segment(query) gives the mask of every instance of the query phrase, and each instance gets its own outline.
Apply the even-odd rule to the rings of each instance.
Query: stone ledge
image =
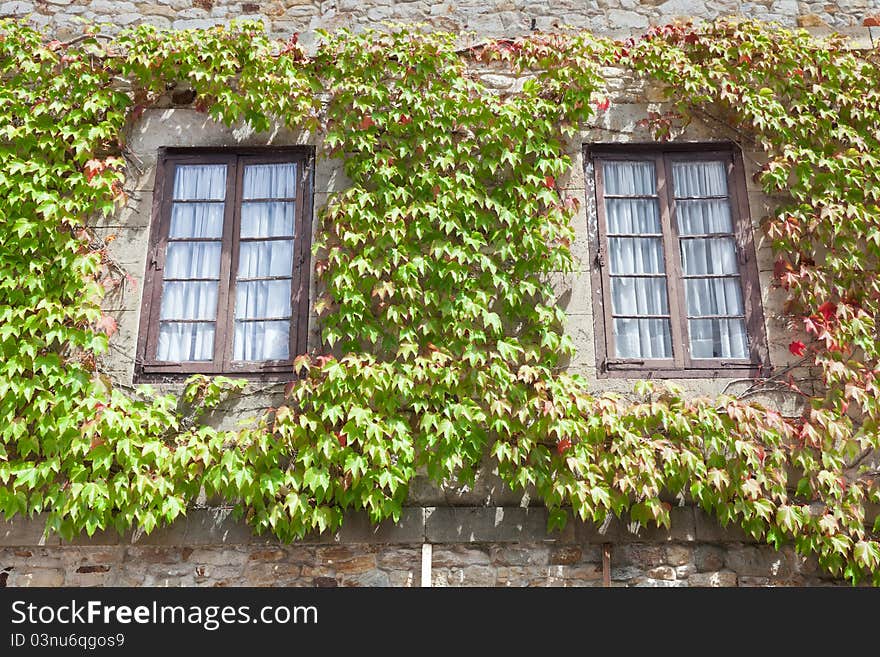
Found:
[[[671,528],[647,526],[632,532],[628,520],[614,518],[603,525],[571,519],[562,531],[547,532],[547,510],[542,507],[412,506],[404,509],[398,522],[386,521],[374,526],[365,513],[347,512],[341,529],[335,533],[309,536],[294,545],[399,544],[508,543],[543,542],[560,545],[648,543],[757,543],[737,526],[722,527],[714,518],[692,506],[674,507],[671,511]],[[98,532],[90,538],[84,534],[67,542],[54,535],[43,536],[45,515],[37,515],[32,518],[18,517],[11,521],[0,521],[0,547],[79,546],[217,546],[278,545],[280,541],[269,535],[256,536],[243,521],[234,519],[230,509],[222,508],[191,509],[188,515],[170,526],[160,528],[148,535],[133,530],[121,536],[112,530]]]

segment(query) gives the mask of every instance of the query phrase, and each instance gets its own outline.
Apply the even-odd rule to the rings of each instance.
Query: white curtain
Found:
[[[672,356],[669,320],[665,318],[641,318],[637,316],[669,315],[666,276],[638,276],[638,274],[665,274],[665,266],[658,198],[605,198],[605,205],[609,236],[608,241],[613,323],[614,356],[622,358],[668,358]],[[608,161],[603,164],[605,195],[640,196],[655,196],[657,192],[654,162]],[[614,235],[630,235],[621,238]]]
[[[278,201],[251,201],[242,204],[241,238],[238,267],[236,274],[235,327],[233,343],[234,360],[263,361],[290,358],[289,347],[291,316],[291,285],[294,240],[273,240],[260,238],[294,237],[295,223],[295,203]],[[243,198],[250,199],[293,198],[296,194],[296,165],[292,163],[246,165],[244,173]],[[276,280],[253,280],[272,277]]]
[[[244,202],[242,206],[241,229],[240,237],[244,239],[253,238],[276,237],[293,237],[295,233],[295,202]]]
[[[720,161],[697,161],[693,162],[673,162],[672,169],[674,190],[676,198],[722,196],[727,196],[727,180],[725,163]]]
[[[213,359],[214,323],[173,323],[169,322],[160,324],[158,344],[158,360],[172,362],[195,361],[209,361]]]
[[[251,361],[274,360],[285,360],[289,358],[289,342],[290,320],[280,321],[236,322],[235,326],[234,347],[234,359]]]
[[[245,167],[243,185],[243,198],[248,199],[279,198],[292,198],[296,196],[296,163],[280,163],[278,164],[270,164],[250,165]]]
[[[174,203],[172,209],[171,223],[169,233],[169,239],[173,239],[189,237],[196,238],[222,238],[224,215],[224,202],[211,202],[209,203]]]
[[[212,360],[218,297],[226,185],[226,164],[218,165],[178,165],[175,170],[173,198],[177,201],[207,201],[203,202],[174,202],[164,267],[157,360],[174,362]],[[186,241],[189,239],[205,239],[217,238],[212,241]],[[187,279],[216,279],[207,281]],[[191,320],[210,320],[197,322]]]
[[[172,197],[176,200],[225,200],[226,188],[226,174],[227,164],[212,164],[210,165],[178,165],[175,171],[174,192]]]
[[[676,207],[681,249],[682,270],[685,277],[685,291],[691,356],[695,358],[747,358],[748,343],[745,327],[742,291],[729,199],[698,199],[692,200],[676,200]],[[727,196],[726,165],[722,162],[697,162],[673,162],[673,180],[676,197]],[[719,234],[731,235],[718,237],[686,237],[690,235],[715,235]]]
[[[656,177],[653,161],[605,161],[603,165],[604,183],[604,193],[608,195],[635,196],[656,194]]]

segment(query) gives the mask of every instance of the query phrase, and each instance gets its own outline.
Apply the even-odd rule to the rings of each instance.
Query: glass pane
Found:
[[[290,320],[282,321],[256,322],[235,322],[234,349],[233,360],[257,361],[266,360],[286,360],[290,357],[289,342]]]
[[[678,226],[680,234],[733,233],[731,213],[728,199],[707,199],[705,200],[681,200],[676,202],[676,209],[678,217]]]
[[[194,199],[203,200],[224,200],[226,191],[226,164],[213,164],[211,165],[177,165],[175,172],[173,199],[189,200]]]
[[[279,276],[291,276],[293,264],[293,241],[283,240],[285,241],[244,242],[240,243],[240,254],[237,275],[239,279]]]
[[[603,168],[605,193],[615,195],[651,195],[656,194],[656,181],[653,161],[603,161]]]
[[[236,305],[235,316],[239,319],[255,319],[289,317],[291,313],[291,281],[289,280],[240,282],[236,284]]]
[[[738,274],[735,242],[733,238],[713,238],[709,239],[696,238],[680,240],[681,248],[682,268],[685,275],[727,274]]]
[[[242,238],[249,238],[294,236],[295,202],[247,202],[242,204],[242,217],[240,234]]]
[[[612,307],[614,314],[633,315],[663,315],[668,314],[666,278],[627,278],[611,277]]]
[[[171,223],[169,233],[169,238],[183,238],[187,237],[200,238],[222,238],[224,211],[224,203],[174,203],[172,209]]]
[[[160,319],[176,319],[180,320],[189,319],[216,319],[218,282],[166,282],[163,286]]]
[[[696,162],[673,162],[672,169],[675,197],[727,196],[727,180],[725,163],[718,161],[698,161]]]
[[[657,199],[629,199],[609,198],[605,200],[608,229],[609,234],[619,233],[632,234],[652,233],[657,234],[661,233],[661,229],[658,204]]]
[[[688,321],[689,325],[691,356],[695,358],[730,358],[743,359],[748,358],[748,344],[744,321],[740,319],[700,319]]]
[[[169,242],[167,246],[164,278],[168,279],[179,278],[219,278],[221,254],[222,246],[220,242]]]
[[[662,238],[622,238],[610,237],[609,242],[610,270],[612,274],[655,273],[661,273],[665,272],[662,242]]]
[[[663,319],[623,319],[615,318],[613,322],[613,333],[615,356],[619,358],[672,358],[672,353],[669,320]]]
[[[215,328],[213,323],[161,323],[158,341],[157,360],[174,362],[191,361],[209,361],[213,359],[213,349]]]
[[[710,279],[686,279],[685,283],[688,311],[688,316],[697,317],[711,315],[744,315],[741,287],[739,278],[712,278]]]
[[[296,196],[296,163],[279,163],[273,164],[247,165],[244,169],[243,198],[247,199],[262,198],[292,198]]]

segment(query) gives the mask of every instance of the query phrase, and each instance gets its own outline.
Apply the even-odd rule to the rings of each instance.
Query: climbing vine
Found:
[[[0,36],[0,501],[5,516],[47,511],[47,529],[67,535],[136,526],[148,531],[185,513],[202,491],[233,503],[253,527],[287,541],[340,526],[345,509],[364,509],[374,521],[399,517],[411,481],[421,467],[436,481],[472,481],[476,468],[490,456],[511,488],[533,487],[550,511],[551,526],[561,527],[569,513],[596,522],[626,513],[634,522],[669,525],[672,500],[689,500],[775,546],[789,540],[835,574],[880,583],[880,544],[865,511],[880,499],[870,463],[878,443],[878,257],[880,253],[880,103],[876,54],[754,23],[664,27],[632,42],[617,43],[582,34],[538,35],[457,49],[451,34],[323,33],[314,54],[265,36],[259,23],[170,33],[143,26],[109,40],[90,32],[68,44],[49,40],[20,22],[2,21]],[[785,200],[765,226],[779,256],[775,276],[808,334],[789,348],[817,371],[818,393],[786,383],[804,402],[804,415],[793,419],[744,398],[690,398],[674,387],[638,383],[631,398],[598,392],[563,368],[573,349],[549,278],[572,269],[572,226],[579,200],[562,192],[558,183],[572,165],[564,141],[609,104],[601,71],[613,64],[665,82],[685,121],[696,112],[712,115],[762,146],[768,157],[760,183]],[[246,122],[263,131],[276,120],[323,135],[324,157],[339,157],[352,186],[333,197],[321,217],[314,259],[321,292],[314,308],[322,328],[321,352],[299,355],[282,401],[249,427],[220,431],[204,417],[246,382],[220,377],[193,377],[177,396],[125,385],[101,372],[100,361],[118,327],[100,308],[103,295],[135,284],[89,227],[96,216],[116,213],[126,200],[126,135],[141,113],[173,88],[190,90],[196,108],[227,124]],[[483,66],[520,78],[516,93],[491,92],[474,72]]]

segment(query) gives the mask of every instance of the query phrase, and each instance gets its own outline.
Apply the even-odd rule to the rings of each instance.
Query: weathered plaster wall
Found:
[[[243,2],[239,0],[16,0],[0,2],[0,15],[26,16],[64,38],[79,34],[81,20],[108,22],[107,31],[141,23],[177,28],[205,27],[239,18],[262,20],[272,34],[283,36],[300,31],[308,39],[316,29],[359,28],[375,26],[384,21],[426,24],[432,28],[457,32],[472,31],[478,36],[519,35],[535,29],[545,31],[571,26],[606,33],[623,33],[669,22],[678,18],[714,18],[735,15],[745,15],[790,26],[847,28],[861,25],[865,16],[880,11],[880,0],[720,0],[712,2],[689,0],[491,0],[436,1],[418,0],[276,0],[260,2]]]
[[[611,586],[649,587],[766,586],[819,586],[841,584],[820,571],[815,560],[801,557],[789,545],[778,551],[750,540],[738,530],[720,528],[715,520],[690,507],[675,508],[671,530],[642,530],[640,535],[631,534],[622,522],[611,523],[602,534],[594,525],[572,521],[562,533],[547,535],[545,510],[503,507],[475,508],[406,508],[400,522],[372,528],[358,516],[348,518],[340,534],[289,545],[251,535],[250,530],[221,510],[192,510],[186,519],[146,537],[118,536],[108,533],[70,543],[43,539],[41,518],[0,524],[0,586],[421,586],[423,544],[431,543],[431,586],[593,587],[603,585],[603,550],[609,545]]]

